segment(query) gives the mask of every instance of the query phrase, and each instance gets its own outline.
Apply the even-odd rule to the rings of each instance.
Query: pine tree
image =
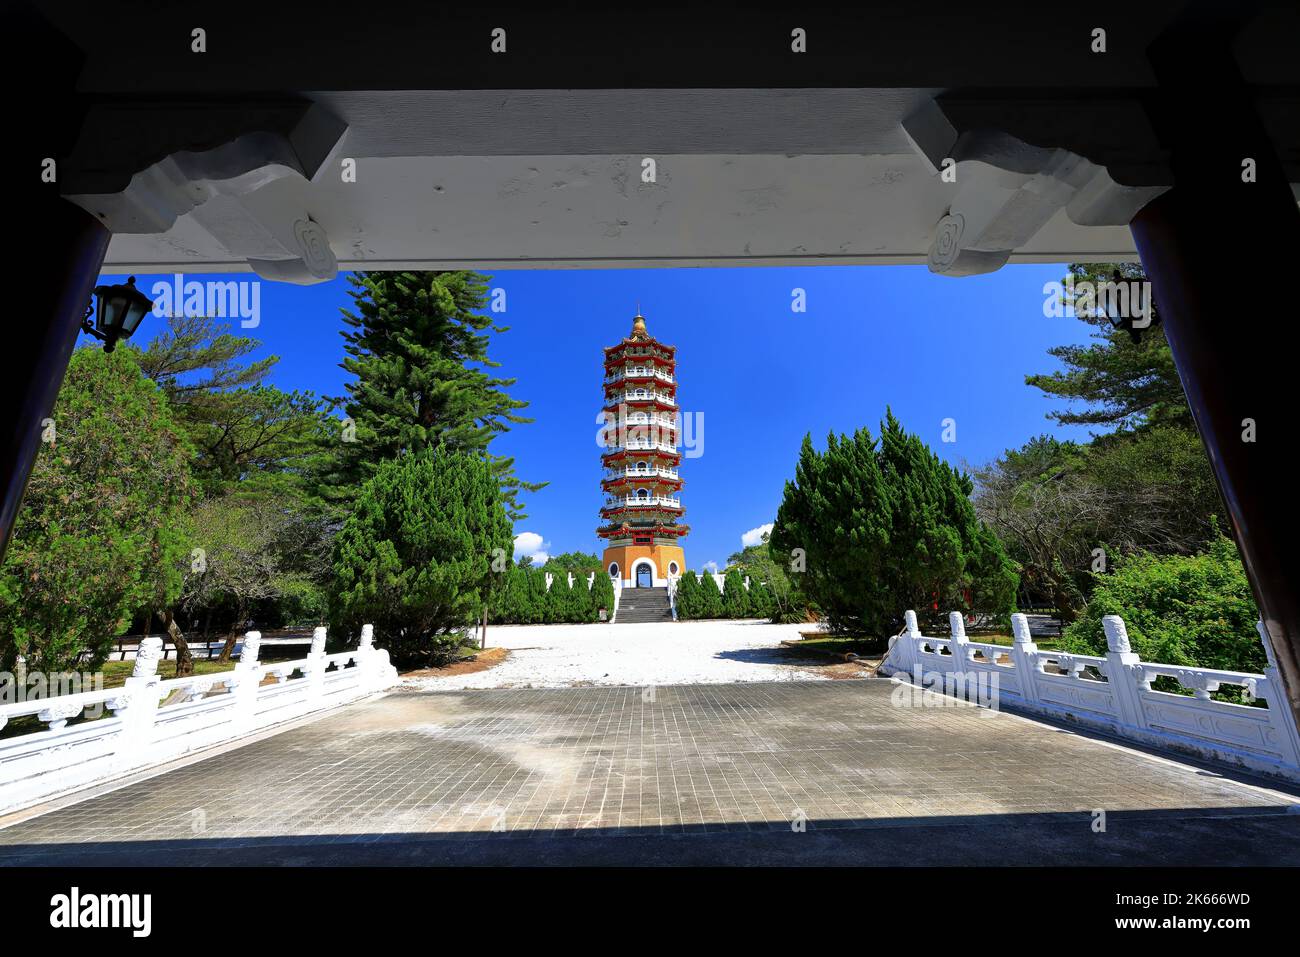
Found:
[[[829,436],[825,453],[818,453],[806,436],[793,483],[788,481],[771,538],[773,552],[805,554],[806,571],[794,575],[805,594],[823,610],[834,629],[881,639],[895,631],[904,611],[910,608],[933,619],[952,609],[974,608],[1001,614],[1012,609],[1017,581],[1016,570],[993,535],[979,522],[970,499],[973,486],[970,478],[947,465],[887,412],[878,444],[864,428],[849,436]]]
[[[376,644],[390,649],[397,660],[441,663],[454,654],[460,643],[460,632],[477,621],[496,574],[491,565],[496,549],[512,549],[512,530],[492,468],[480,455],[436,449],[382,462],[359,492],[352,513],[336,537],[334,548],[334,590],[331,603],[332,626],[343,634],[356,635],[364,622],[374,624]]]
[[[748,597],[744,585],[741,573],[735,569],[731,569],[726,572],[724,579],[724,587],[722,595],[722,613],[724,617],[733,619],[749,617],[750,612]]]
[[[488,357],[489,335],[483,331],[506,332],[480,313],[486,304],[486,277],[469,271],[434,272],[360,273],[349,276],[357,312],[344,311],[346,354],[342,367],[357,378],[347,384],[348,399],[334,399],[352,421],[355,441],[340,442],[335,494],[346,495],[373,472],[378,461],[438,446],[486,454],[490,441],[514,424],[532,421],[517,414],[528,403],[513,399],[504,391],[516,380],[494,377],[484,370],[499,366]],[[512,520],[523,518],[517,498],[520,490],[533,491],[546,484],[521,482],[514,474],[511,458],[488,456]]]

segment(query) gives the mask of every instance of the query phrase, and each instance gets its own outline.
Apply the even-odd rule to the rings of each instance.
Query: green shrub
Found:
[[[168,607],[180,593],[183,569],[189,564],[188,511],[194,493],[189,464],[194,452],[160,390],[142,374],[129,350],[105,353],[97,347],[75,349],[51,415],[52,427],[39,451],[0,574],[0,671],[12,671],[17,654],[25,655],[29,671],[62,671],[78,666],[79,655],[88,654],[90,667],[98,667],[138,610],[154,611]],[[38,429],[34,420],[23,428]]]
[[[1066,629],[1061,646],[1071,652],[1105,655],[1107,647],[1101,619],[1106,615],[1122,616],[1134,651],[1145,661],[1260,673],[1267,662],[1255,625],[1259,616],[1234,542],[1220,534],[1205,553],[1192,556],[1159,556],[1142,553],[1116,560],[1112,573],[1095,575],[1095,590],[1082,616]]]

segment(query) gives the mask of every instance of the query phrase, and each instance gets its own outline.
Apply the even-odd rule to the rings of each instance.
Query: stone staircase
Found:
[[[653,588],[624,588],[621,593],[615,623],[652,623],[673,621],[671,608],[666,586]]]

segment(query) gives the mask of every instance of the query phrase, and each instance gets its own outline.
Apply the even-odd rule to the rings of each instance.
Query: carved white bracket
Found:
[[[932,272],[960,276],[996,271],[1062,209],[1073,223],[1084,226],[1127,225],[1140,208],[1168,188],[1164,186],[1127,187],[1116,183],[1106,168],[1063,148],[1039,148],[998,131],[957,132],[939,105],[932,101],[904,121],[903,129],[915,149],[939,175],[946,159],[955,175],[954,194],[946,215],[937,223],[927,261]]]
[[[215,147],[199,151],[176,150],[131,175],[123,189],[113,178],[87,180],[85,184],[104,191],[72,192],[66,198],[92,213],[114,233],[139,234],[168,232],[181,216],[188,216],[214,238],[235,259],[243,259],[264,279],[297,283],[323,282],[337,275],[337,261],[324,228],[295,197],[309,194],[309,189],[284,188],[291,181],[310,187],[299,148],[292,136],[263,131],[241,134]],[[345,129],[340,124],[321,134],[336,149]],[[324,145],[313,154],[326,155]]]

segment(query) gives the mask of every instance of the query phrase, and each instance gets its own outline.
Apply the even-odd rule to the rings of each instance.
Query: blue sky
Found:
[[[506,312],[496,320],[511,327],[490,348],[502,375],[518,378],[511,394],[529,402],[534,424],[518,426],[492,444],[493,452],[515,456],[518,475],[550,486],[525,498],[528,516],[515,530],[539,535],[549,553],[601,550],[594,532],[602,499],[596,417],[602,403],[602,348],[626,335],[639,302],[651,335],[678,347],[679,402],[684,412],[703,416],[703,455],[682,461],[683,499],[692,533],[683,541],[690,568],[719,563],[741,547],[741,534],[772,521],[806,431],[822,446],[827,432],[877,426],[887,407],[952,464],[980,464],[1040,433],[1086,439],[1086,429],[1058,427],[1044,416],[1055,403],[1024,384],[1024,375],[1058,368],[1045,349],[1057,344],[1088,341],[1089,327],[1075,319],[1043,316],[1044,284],[1064,277],[1065,265],[1008,266],[995,274],[957,279],[932,275],[922,266],[610,270],[500,271],[490,284],[505,291]],[[340,308],[351,303],[344,276],[310,287],[261,282],[259,326],[232,330],[264,343],[254,356],[279,355],[271,381],[280,387],[340,396],[344,390]],[[163,320],[150,316],[136,335],[142,345],[160,329]],[[792,312],[792,289],[806,290],[807,312]],[[136,284],[149,295],[162,276],[139,275]],[[956,420],[956,442],[941,441],[945,418]],[[253,278],[189,274],[186,280]]]

